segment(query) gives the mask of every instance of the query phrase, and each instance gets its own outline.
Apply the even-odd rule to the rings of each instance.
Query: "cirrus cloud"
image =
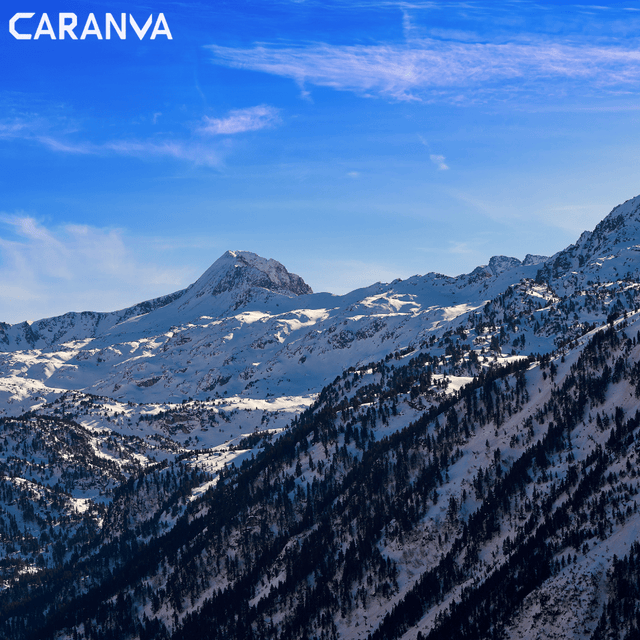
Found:
[[[445,158],[443,155],[439,155],[431,154],[429,159],[437,166],[438,170],[448,170],[449,166],[445,162]]]
[[[230,111],[227,117],[218,119],[205,116],[203,120],[204,124],[197,130],[202,133],[217,135],[228,135],[251,131],[259,130],[273,125],[279,121],[278,110],[267,105],[260,105],[258,106],[242,109],[238,109]]]
[[[185,268],[174,268],[158,263],[157,248],[151,253],[157,255],[148,261],[140,258],[140,240],[128,238],[122,230],[75,224],[49,227],[28,214],[0,214],[0,298],[2,302],[0,321],[12,323],[75,311],[91,310],[106,311],[124,307],[123,302],[131,304],[181,288],[190,275]]]
[[[565,44],[547,41],[537,41],[521,43],[470,43],[423,39],[400,45],[359,45],[339,46],[320,44],[282,47],[262,44],[249,48],[238,48],[215,45],[207,46],[213,64],[229,67],[263,72],[293,79],[302,88],[309,83],[368,96],[377,95],[399,100],[458,100],[466,96],[509,91],[537,91],[542,84],[547,92],[554,79],[563,83],[560,92],[566,91],[570,81],[582,91],[617,91],[622,87],[633,91],[640,77],[640,51],[613,45]]]
[[[79,133],[78,129],[60,125],[57,119],[28,114],[0,121],[0,140],[22,140],[39,144],[54,152],[76,155],[118,155],[136,157],[142,159],[172,158],[190,162],[196,165],[219,168],[224,164],[223,158],[225,153],[224,144],[206,138],[212,135],[231,135],[251,131],[255,131],[275,125],[280,122],[279,110],[268,105],[260,105],[248,108],[231,110],[225,117],[217,118],[204,117],[201,125],[197,127],[191,136],[168,136],[163,139],[156,137],[150,139],[128,138],[115,139],[98,142],[86,140],[77,140]],[[156,112],[153,117],[154,123],[160,114]]]

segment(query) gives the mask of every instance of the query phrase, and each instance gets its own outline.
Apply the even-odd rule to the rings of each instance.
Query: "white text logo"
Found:
[[[78,40],[77,30],[80,34],[79,39],[84,40],[88,37],[110,40],[113,32],[123,41],[127,36],[127,14],[121,12],[119,23],[111,13],[105,13],[104,21],[99,24],[94,13],[90,13],[81,31],[78,26],[78,19],[76,13],[58,13],[57,33],[47,13],[43,13],[39,20],[34,34],[32,29],[37,25],[34,19],[35,13],[17,13],[9,20],[9,32],[18,40],[36,40],[46,36],[53,40],[63,40],[67,37],[74,40]],[[155,21],[150,37],[152,41],[158,36],[164,36],[169,40],[173,39],[164,14],[160,13]],[[141,27],[130,13],[128,23],[140,40],[144,38],[154,22],[151,14]],[[18,26],[18,20],[23,22]]]

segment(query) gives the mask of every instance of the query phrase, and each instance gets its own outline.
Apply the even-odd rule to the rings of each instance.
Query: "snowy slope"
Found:
[[[124,553],[112,557],[108,574],[99,562],[79,559],[79,574],[68,571],[65,585],[89,596],[75,600],[73,617],[60,617],[54,638],[91,637],[86,630],[95,627],[123,638],[148,636],[150,619],[170,637],[244,638],[249,625],[258,638],[482,638],[495,637],[592,638],[614,590],[610,574],[617,561],[629,554],[640,530],[637,508],[638,479],[640,316],[636,314],[584,335],[572,348],[535,363],[521,357],[465,354],[458,362],[422,354],[350,369],[323,390],[312,410],[305,413],[285,437],[258,453],[255,464],[224,472],[218,485],[201,476],[201,492],[190,485],[191,499],[164,503],[158,493],[168,482],[156,474],[143,477],[119,494],[105,519],[103,536],[130,546],[133,535],[140,545],[134,559]],[[215,451],[193,463],[216,466]],[[43,589],[43,602],[56,602],[56,591]],[[629,629],[629,617],[617,624]],[[128,598],[125,609],[117,601]]]
[[[378,359],[391,352],[429,347],[445,354],[449,333],[464,329],[470,345],[523,354],[544,353],[578,337],[613,314],[636,307],[640,266],[640,196],[615,208],[592,232],[585,232],[577,243],[549,259],[528,254],[523,261],[505,256],[494,256],[488,264],[456,278],[432,273],[386,284],[378,283],[342,296],[312,292],[300,277],[290,273],[280,263],[243,251],[227,251],[190,288],[112,314],[69,314],[28,324],[0,325],[0,415],[16,415],[51,401],[68,389],[140,404],[230,398],[260,401],[280,397],[307,398],[307,405],[321,388],[347,367]]]
[[[3,375],[0,392],[7,415],[29,409],[42,397],[50,400],[63,390],[78,390],[135,402],[181,401],[185,397],[201,398],[235,394],[266,399],[271,396],[312,394],[344,368],[411,345],[416,347],[433,331],[478,308],[514,280],[536,276],[536,264],[522,265],[518,260],[500,258],[466,276],[455,278],[434,274],[368,287],[343,296],[313,294],[300,278],[288,273],[281,264],[244,252],[227,252],[192,286],[167,298],[172,300],[159,307],[147,302],[133,309],[152,308],[138,316],[130,309],[106,317],[88,313],[80,317],[62,316],[25,325],[5,326],[0,336],[0,369]]]
[[[603,638],[618,625],[632,632],[635,601],[619,596],[621,580],[636,566],[619,560],[633,553],[640,529],[637,507],[640,412],[640,196],[615,208],[596,228],[551,258],[497,256],[468,274],[452,277],[434,273],[374,285],[340,296],[315,292],[278,262],[246,252],[227,251],[188,289],[111,314],[73,314],[0,329],[0,547],[6,558],[0,565],[0,633],[23,640],[34,638],[192,638],[401,638]]]

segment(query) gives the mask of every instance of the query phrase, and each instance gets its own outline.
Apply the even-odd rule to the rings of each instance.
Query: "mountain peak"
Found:
[[[518,267],[522,264],[520,260],[516,258],[502,255],[497,255],[490,258],[489,265],[488,265],[491,272],[496,276],[504,272]]]
[[[481,265],[477,267],[470,273],[462,277],[471,282],[475,282],[489,278],[493,278],[506,271],[509,271],[523,265],[519,259],[502,255],[498,255],[490,258],[488,265]]]
[[[635,241],[640,239],[640,194],[617,206],[596,226],[589,239],[593,242],[599,242],[601,245],[607,242],[612,245],[618,244],[621,242]]]
[[[523,266],[528,266],[540,264],[545,262],[550,258],[547,256],[532,254],[527,254],[524,259],[522,263]]]
[[[304,281],[301,277],[288,271],[281,263],[273,259],[267,259],[248,251],[228,250],[193,284],[193,293],[199,296],[206,294],[213,295],[252,288],[260,288],[288,296],[295,296],[313,293],[312,289]]]
[[[553,278],[558,278],[572,271],[584,268],[590,269],[592,273],[599,273],[604,261],[623,252],[631,250],[636,251],[636,247],[640,244],[640,194],[617,206],[591,231],[584,231],[576,243],[559,252],[546,262],[537,275],[537,280],[548,282]]]

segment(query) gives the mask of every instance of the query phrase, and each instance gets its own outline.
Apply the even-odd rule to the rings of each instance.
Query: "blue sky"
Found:
[[[467,272],[495,255],[554,254],[592,227],[617,204],[640,193],[640,13],[634,3],[432,2],[283,0],[219,2],[7,1],[0,12],[0,321],[15,322],[76,310],[112,310],[189,285],[226,249],[244,249],[277,259],[319,291],[343,292],[378,281],[435,271],[454,275]],[[151,26],[141,41],[128,22],[127,39],[105,39],[105,14],[131,14],[140,28],[152,14]],[[77,14],[76,39],[34,35],[45,11],[57,37],[60,11]],[[9,19],[20,11],[36,15],[16,22],[18,32],[33,35],[30,40],[16,40],[9,32]],[[104,37],[80,37],[90,12]],[[172,35],[149,36],[161,12]]]

